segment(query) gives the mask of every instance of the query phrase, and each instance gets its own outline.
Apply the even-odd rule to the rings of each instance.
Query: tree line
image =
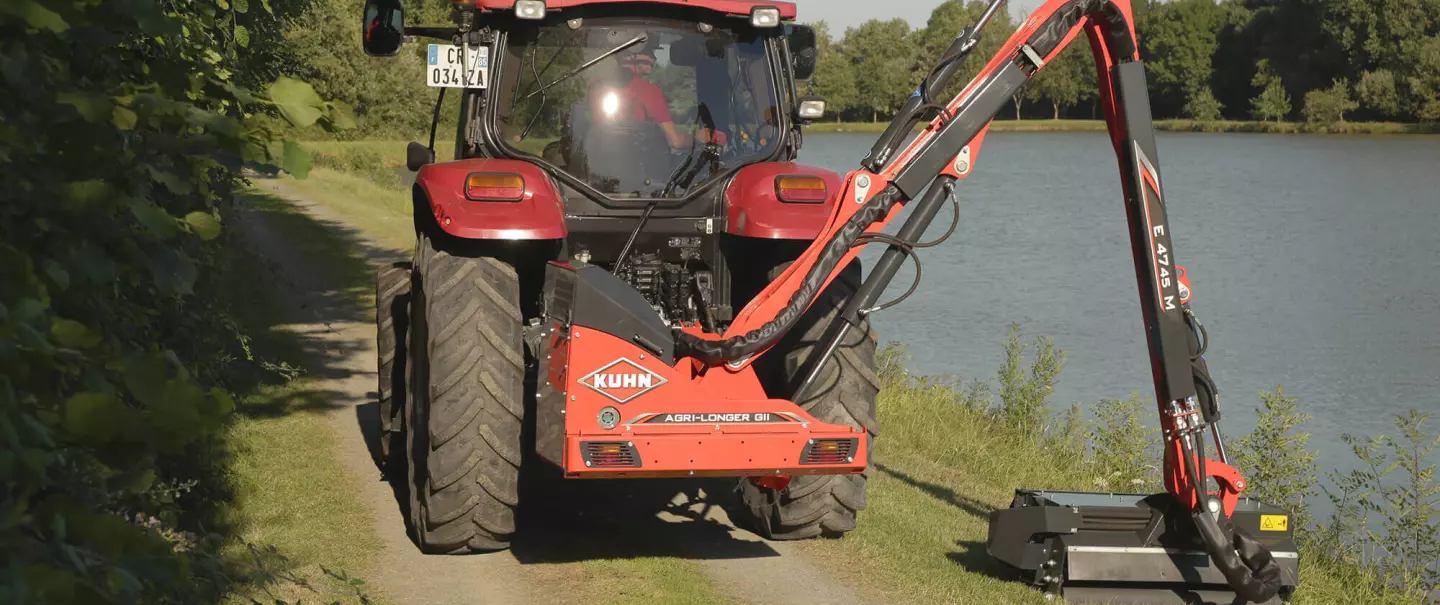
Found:
[[[1440,0],[1135,0],[1133,6],[1142,59],[1146,61],[1154,115],[1159,118],[1303,121],[1326,124],[1348,121],[1440,122]],[[810,93],[824,96],[834,120],[877,121],[891,116],[960,31],[975,22],[987,4],[982,0],[947,0],[935,8],[924,28],[912,29],[904,19],[874,19],[836,34],[824,21],[815,23],[819,48],[816,72],[807,85]],[[1048,65],[1015,99],[1015,117],[1091,118],[1098,117],[1096,74],[1087,43],[1081,37]],[[955,79],[954,89],[966,84],[1019,26],[1002,6],[984,32],[984,38]]]

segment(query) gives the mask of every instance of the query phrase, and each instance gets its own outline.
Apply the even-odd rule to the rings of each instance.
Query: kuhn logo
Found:
[[[666,383],[665,378],[625,358],[620,358],[581,379],[580,383],[621,404],[626,403]]]

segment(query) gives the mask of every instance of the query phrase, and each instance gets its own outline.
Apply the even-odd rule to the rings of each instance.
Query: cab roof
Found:
[[[773,7],[779,9],[782,20],[794,20],[796,16],[796,6],[793,2],[783,1],[743,0],[545,0],[547,9],[562,10],[566,8],[587,5],[619,3],[642,3],[680,5],[707,9],[731,15],[748,16],[754,7]],[[474,0],[477,7],[486,10],[512,10],[516,0]]]

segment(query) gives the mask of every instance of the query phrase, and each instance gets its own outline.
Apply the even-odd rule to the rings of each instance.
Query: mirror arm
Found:
[[[404,27],[404,35],[411,36],[451,41],[455,33],[455,27],[428,27],[419,26],[415,27]]]

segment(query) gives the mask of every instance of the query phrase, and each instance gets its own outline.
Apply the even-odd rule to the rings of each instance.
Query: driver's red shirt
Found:
[[[636,76],[625,85],[614,90],[619,100],[619,107],[616,117],[636,121],[649,121],[656,124],[662,124],[673,121],[661,89],[655,84]],[[609,87],[600,85],[591,90],[592,110],[596,116],[604,116],[604,100],[606,95],[610,93]]]

